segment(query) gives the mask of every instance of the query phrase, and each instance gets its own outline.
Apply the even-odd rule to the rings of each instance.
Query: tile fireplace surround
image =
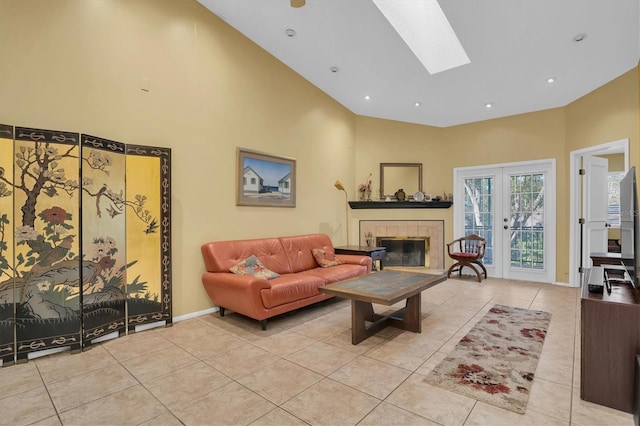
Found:
[[[371,232],[374,238],[379,237],[422,237],[430,239],[430,269],[444,269],[444,220],[361,220],[359,223],[359,245],[366,245],[365,234]]]

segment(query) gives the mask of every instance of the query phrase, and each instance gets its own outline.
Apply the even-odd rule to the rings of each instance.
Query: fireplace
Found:
[[[386,256],[384,262],[384,266],[418,267],[430,268],[429,251],[429,237],[396,237],[384,236],[382,237],[376,237],[376,246],[382,247],[386,247]]]
[[[387,244],[381,244],[381,239],[390,240],[410,240],[409,244],[422,245],[423,249],[417,248],[424,251],[422,255],[406,256],[404,260],[397,260],[403,264],[412,263],[411,267],[434,269],[445,269],[444,221],[440,220],[360,220],[359,225],[359,244],[363,246],[375,244],[377,246],[387,246]],[[384,265],[389,265],[389,256],[387,255]],[[414,260],[420,256],[422,260]],[[414,267],[414,263],[421,264]],[[407,256],[412,260],[406,260]],[[391,258],[392,263],[396,261]]]

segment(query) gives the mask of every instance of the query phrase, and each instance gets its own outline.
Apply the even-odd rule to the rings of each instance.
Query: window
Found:
[[[620,182],[625,175],[623,171],[608,172],[608,216],[607,221],[612,227],[619,228],[620,226]]]
[[[253,177],[251,179],[251,184],[254,185],[256,184],[256,179],[257,178]]]

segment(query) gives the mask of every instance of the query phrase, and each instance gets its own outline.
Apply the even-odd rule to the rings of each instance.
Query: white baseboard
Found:
[[[214,307],[200,311],[194,312],[187,314],[179,316],[173,318],[173,322],[177,322],[193,318],[204,315],[206,315],[217,312],[219,311],[219,307]]]
[[[566,287],[575,288],[579,286],[570,285],[572,284],[565,282],[561,282],[556,281],[552,284]]]

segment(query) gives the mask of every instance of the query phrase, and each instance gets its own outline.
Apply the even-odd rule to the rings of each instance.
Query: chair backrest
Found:
[[[486,245],[486,240],[474,234],[464,238],[464,251],[468,253],[474,253],[478,254],[478,258],[482,258],[484,254],[484,250]]]
[[[475,234],[471,234],[460,238],[448,244],[448,248],[457,243],[459,251],[463,253],[472,253],[477,254],[477,259],[481,259],[484,255],[486,243],[486,239]]]

